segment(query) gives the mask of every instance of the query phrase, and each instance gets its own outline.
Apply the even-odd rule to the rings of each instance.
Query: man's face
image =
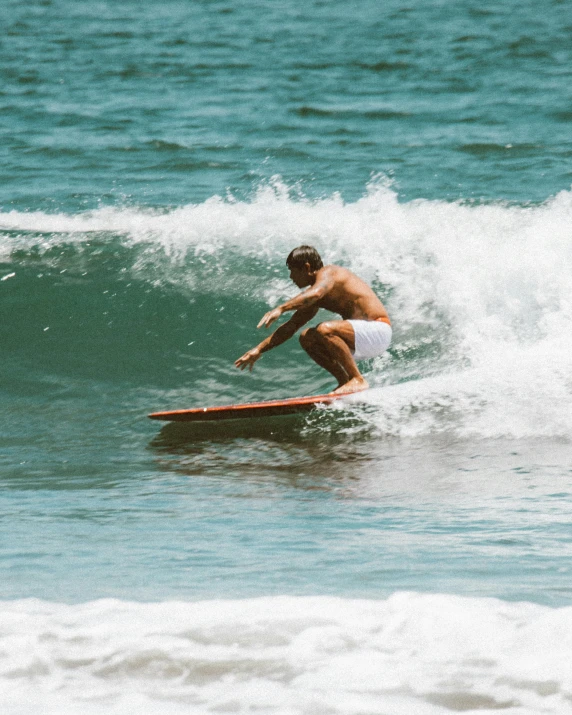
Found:
[[[311,285],[311,278],[308,264],[301,267],[299,266],[293,266],[289,268],[290,272],[290,277],[292,281],[296,284],[298,288],[302,288]]]

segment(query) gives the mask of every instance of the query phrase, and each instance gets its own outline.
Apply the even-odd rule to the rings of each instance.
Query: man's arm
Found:
[[[303,291],[292,299],[268,312],[262,318],[257,327],[259,328],[263,326],[268,327],[280,317],[283,313],[291,311],[303,311],[315,308],[317,313],[318,306],[316,305],[332,288],[334,284],[334,279],[328,267],[320,271],[320,277],[313,286]]]
[[[260,357],[264,353],[276,347],[292,337],[300,328],[315,316],[319,309],[317,306],[308,309],[296,311],[292,317],[258,345],[246,353],[235,361],[235,366],[242,370],[248,366],[251,372],[254,364]]]

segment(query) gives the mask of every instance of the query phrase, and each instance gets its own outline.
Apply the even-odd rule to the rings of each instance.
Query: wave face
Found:
[[[325,712],[338,714],[358,712],[433,715],[455,711],[508,711],[526,715],[568,713],[572,696],[572,682],[569,665],[572,652],[572,610],[451,596],[398,593],[385,601],[347,600],[336,598],[262,598],[242,601],[166,602],[158,605],[107,600],[67,606],[32,600],[3,603],[0,612],[2,654],[0,684],[6,715],[38,713],[73,715],[107,712],[116,715],[139,712],[154,714],[255,711],[280,715]]]
[[[394,324],[394,340],[388,355],[363,365],[373,389],[367,394],[368,408],[350,407],[365,427],[388,434],[413,436],[439,432],[487,437],[568,436],[572,427],[569,334],[572,307],[570,226],[572,195],[568,191],[539,206],[481,205],[422,200],[400,203],[391,187],[373,183],[361,200],[347,204],[338,195],[310,201],[278,181],[262,187],[249,202],[220,197],[168,211],[131,208],[105,208],[77,215],[9,212],[0,215],[2,353],[7,387],[13,393],[27,389],[30,380],[61,379],[97,382],[152,392],[156,408],[316,393],[332,388],[332,380],[303,354],[295,339],[262,358],[251,375],[236,372],[232,361],[263,337],[254,327],[265,310],[295,293],[284,266],[285,256],[294,246],[309,242],[318,248],[326,261],[346,265],[372,284],[388,308]]]

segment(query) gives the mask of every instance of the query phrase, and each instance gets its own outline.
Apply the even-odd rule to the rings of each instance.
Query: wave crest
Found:
[[[566,342],[572,316],[572,245],[568,239],[572,213],[572,192],[563,192],[541,205],[473,204],[423,200],[401,203],[391,185],[382,178],[374,179],[361,199],[349,204],[337,194],[312,201],[277,179],[259,189],[249,202],[217,195],[204,202],[161,211],[131,207],[109,207],[76,215],[8,212],[0,215],[0,250],[3,261],[0,286],[8,296],[27,265],[51,270],[56,275],[103,275],[124,285],[126,276],[150,287],[144,290],[177,293],[184,302],[203,296],[192,319],[205,326],[220,322],[220,310],[233,317],[225,330],[240,347],[258,338],[254,327],[262,309],[294,294],[283,263],[291,248],[307,242],[316,246],[327,262],[344,264],[370,282],[386,304],[394,324],[394,342],[389,354],[371,365],[369,378],[375,387],[385,386],[376,419],[379,429],[399,434],[450,429],[466,434],[526,436],[532,434],[568,435],[572,427],[571,382],[572,359]],[[217,358],[216,329],[207,345],[210,357]],[[284,370],[296,369],[290,353],[284,352]],[[312,372],[304,389],[311,392]],[[231,309],[244,306],[239,318]],[[218,379],[229,382],[225,370]],[[442,421],[444,412],[454,419]]]

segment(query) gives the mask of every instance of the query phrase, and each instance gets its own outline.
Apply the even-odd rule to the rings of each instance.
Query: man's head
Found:
[[[313,284],[315,273],[323,267],[322,259],[316,249],[310,246],[303,245],[292,250],[286,260],[286,264],[290,271],[290,277],[297,286],[301,288]]]

